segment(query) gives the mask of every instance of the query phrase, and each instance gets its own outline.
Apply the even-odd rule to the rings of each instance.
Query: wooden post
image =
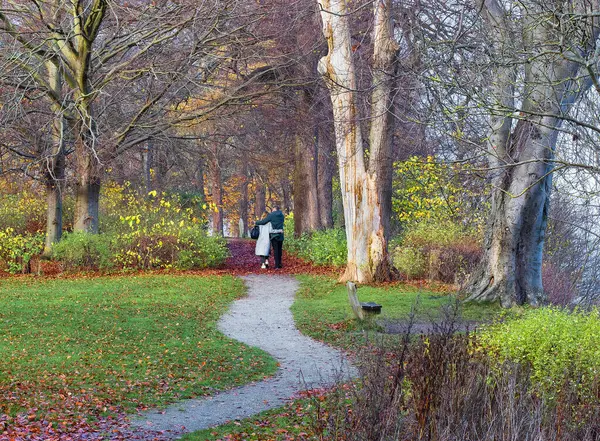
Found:
[[[349,301],[355,316],[360,320],[364,320],[364,314],[362,309],[362,305],[360,303],[358,299],[357,293],[357,289],[356,285],[352,282],[347,282],[348,295]]]

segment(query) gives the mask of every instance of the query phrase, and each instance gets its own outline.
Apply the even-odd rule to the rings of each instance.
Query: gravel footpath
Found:
[[[228,313],[223,316],[218,325],[219,329],[227,336],[249,345],[261,348],[278,360],[280,367],[275,376],[266,380],[241,387],[206,398],[189,400],[172,405],[165,410],[148,412],[132,422],[134,426],[155,431],[162,431],[171,438],[176,438],[180,434],[216,426],[231,420],[242,419],[272,408],[281,406],[299,391],[327,386],[355,374],[342,352],[304,336],[296,329],[290,308],[299,285],[295,279],[287,276],[263,275],[251,275],[242,278],[248,287],[248,296],[233,303]]]

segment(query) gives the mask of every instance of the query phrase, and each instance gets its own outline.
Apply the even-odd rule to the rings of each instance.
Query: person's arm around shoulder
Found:
[[[264,219],[256,221],[255,224],[256,225],[265,225],[270,222],[272,221],[272,213],[269,213]]]

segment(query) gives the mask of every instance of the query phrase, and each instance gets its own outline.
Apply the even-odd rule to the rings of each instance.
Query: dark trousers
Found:
[[[271,242],[274,252],[275,268],[281,268],[282,266],[282,251],[283,239],[276,237],[271,238]]]

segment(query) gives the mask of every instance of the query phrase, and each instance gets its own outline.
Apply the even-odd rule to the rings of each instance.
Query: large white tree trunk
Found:
[[[319,62],[319,70],[326,82],[332,99],[337,152],[348,247],[347,267],[341,281],[366,282],[389,279],[392,274],[382,211],[382,195],[387,193],[380,187],[387,181],[383,175],[389,156],[389,108],[391,100],[391,88],[390,79],[393,68],[397,47],[392,37],[390,0],[378,0],[374,1],[374,31],[373,84],[370,146],[371,159],[367,168],[357,105],[355,69],[352,54],[347,4],[345,0],[320,1],[324,35],[328,43],[329,51]]]

